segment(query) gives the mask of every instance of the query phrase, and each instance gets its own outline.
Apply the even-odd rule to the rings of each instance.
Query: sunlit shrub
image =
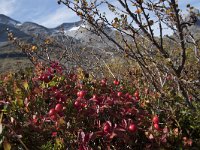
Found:
[[[0,91],[2,123],[3,129],[1,137],[4,147],[10,145],[14,148],[45,149],[94,149],[106,149],[110,148],[115,149],[152,148],[164,147],[168,148],[173,146],[184,147],[195,145],[198,141],[199,135],[193,132],[199,132],[199,128],[197,124],[199,120],[197,113],[190,111],[181,105],[182,109],[174,107],[182,104],[178,102],[178,98],[170,98],[177,101],[173,107],[169,100],[166,104],[160,102],[160,108],[158,102],[159,94],[150,88],[145,87],[143,83],[133,85],[117,79],[113,81],[105,79],[91,79],[89,74],[80,74],[80,71],[76,72],[67,72],[58,62],[53,62],[49,65],[39,64],[35,67],[33,74],[31,69],[17,73],[1,76],[1,86]],[[165,104],[172,106],[170,110],[162,108]],[[197,115],[193,120],[192,115]],[[136,83],[140,80],[137,79],[134,83]],[[194,135],[195,140],[191,139]]]

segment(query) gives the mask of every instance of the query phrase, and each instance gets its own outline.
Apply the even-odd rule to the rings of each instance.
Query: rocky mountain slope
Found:
[[[91,32],[87,30],[91,28],[90,25],[82,21],[75,22],[69,23],[64,23],[54,28],[48,28],[38,24],[31,22],[26,22],[22,23],[2,14],[0,14],[0,42],[5,42],[7,41],[6,34],[6,29],[8,28],[17,36],[15,37],[24,38],[30,38],[34,36],[44,36],[52,37],[62,35],[66,36],[66,40],[70,37],[71,37],[78,40],[82,42],[90,42],[90,44],[92,39],[93,39],[95,44],[102,40],[100,36],[96,36]],[[200,27],[200,16],[195,19],[197,19],[195,25],[189,28],[191,28],[192,32],[199,31]],[[108,27],[105,27],[104,30],[110,36],[115,36],[115,31]]]
[[[85,43],[90,42],[90,44],[94,43],[99,45],[99,42],[103,39],[99,36],[95,36],[90,30],[90,26],[82,21],[75,22],[71,23],[64,23],[54,28],[47,28],[41,25],[31,22],[27,22],[21,23],[11,18],[1,14],[0,17],[0,42],[6,42],[7,40],[6,36],[7,32],[6,28],[7,29],[11,29],[9,30],[13,31],[14,35],[19,38],[30,38],[34,36],[38,36],[49,37],[54,38],[54,36],[58,37],[64,35],[66,40],[70,37],[74,38],[74,39],[79,41],[84,44]],[[107,27],[103,30],[111,36],[114,36],[115,31],[114,31],[108,27]]]

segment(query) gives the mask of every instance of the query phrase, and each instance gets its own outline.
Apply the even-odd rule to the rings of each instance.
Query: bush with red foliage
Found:
[[[169,129],[163,121],[160,126],[160,119],[157,115],[153,115],[153,110],[147,107],[144,107],[142,99],[148,96],[149,98],[156,95],[147,95],[149,93],[140,91],[134,87],[130,87],[119,80],[110,81],[106,79],[99,80],[93,80],[86,78],[81,81],[76,73],[68,73],[57,63],[53,62],[49,66],[39,65],[35,67],[34,74],[27,72],[22,76],[19,72],[18,76],[12,74],[2,77],[2,84],[4,87],[1,91],[1,98],[4,102],[3,117],[2,122],[4,127],[3,136],[12,147],[19,148],[39,149],[41,148],[45,149],[52,148],[62,149],[67,148],[84,150],[97,148],[104,149],[114,148],[121,149],[146,148],[152,148],[159,147],[166,143],[169,136]]]

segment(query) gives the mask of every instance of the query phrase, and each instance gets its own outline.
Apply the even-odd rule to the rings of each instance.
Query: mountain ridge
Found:
[[[22,23],[18,21],[13,19],[12,18],[7,16],[3,14],[0,14],[0,23],[9,25],[14,26],[18,24],[20,24]]]
[[[112,44],[103,34],[99,35],[94,34],[91,30],[92,29],[91,25],[86,22],[82,20],[74,22],[66,22],[59,25],[53,28],[49,28],[34,22],[27,21],[22,23],[7,16],[2,14],[0,14],[0,42],[6,42],[7,40],[6,38],[7,28],[11,29],[11,31],[14,31],[14,35],[18,38],[26,39],[30,39],[34,37],[50,38],[54,38],[63,40],[63,39],[68,43],[70,42],[72,38],[77,42],[87,45],[95,46],[97,45],[98,47],[105,48],[104,47],[101,41],[103,41],[107,43]],[[198,33],[200,30],[200,16],[198,16],[195,24],[191,26],[189,26],[190,31],[193,33]],[[110,36],[114,38],[116,38],[116,31],[112,29],[112,28],[105,25],[102,29]],[[187,16],[186,20],[193,18],[189,16],[192,14],[191,13]]]
[[[87,42],[89,41],[88,38],[92,38],[93,37],[88,37],[88,35],[94,35],[85,28],[91,28],[90,25],[89,25],[81,20],[80,21],[72,22],[66,22],[59,25],[53,28],[49,28],[36,23],[27,21],[22,23],[3,14],[0,14],[0,23],[3,24],[4,24],[4,30],[5,28],[5,26],[12,27],[12,29],[16,31],[19,30],[21,31],[19,32],[24,32],[24,35],[30,35],[28,36],[36,35],[49,36],[53,37],[55,35],[63,34],[66,36],[70,36],[74,38],[78,38],[78,40],[82,40],[82,41],[86,40]],[[192,32],[195,33],[195,30],[199,31],[200,29],[200,17],[197,17],[197,20],[195,24],[191,27],[190,27]],[[112,31],[113,33],[112,29],[106,26],[105,28],[104,28],[109,35],[113,36]],[[5,31],[4,32],[0,26],[0,31],[5,35]],[[2,35],[0,35],[0,41],[4,41],[2,39]],[[80,30],[81,33],[75,32],[79,30]],[[87,35],[86,37],[84,34],[84,33]],[[5,40],[5,36],[4,37],[3,39]]]
[[[73,38],[75,42],[80,44],[93,46],[98,45],[96,46],[104,48],[103,42],[101,42],[102,38],[101,36],[97,35],[90,31],[92,28],[89,24],[81,20],[79,21],[66,23],[62,23],[62,24],[57,26],[54,28],[48,28],[39,24],[32,22],[26,21],[28,22],[21,23],[11,18],[4,15],[2,15],[3,20],[0,17],[0,23],[3,24],[9,28],[12,26],[11,32],[12,31],[19,31],[24,33],[24,37],[19,37],[22,38],[27,38],[26,35],[30,36],[30,38],[33,37],[39,37],[37,36],[44,38],[48,37],[49,38],[54,38],[62,40],[64,39],[66,43],[70,43],[71,39]],[[116,32],[107,26],[103,28],[108,35],[111,36],[115,36],[114,32]],[[5,34],[8,32],[5,30],[3,31],[4,38],[0,33],[0,42],[6,42]],[[18,32],[14,32],[14,36],[18,37]],[[103,39],[108,41],[106,42],[110,42],[105,38]],[[1,26],[0,29],[1,31]],[[6,28],[5,26],[4,29]]]

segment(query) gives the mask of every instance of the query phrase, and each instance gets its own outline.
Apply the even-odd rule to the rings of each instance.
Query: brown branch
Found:
[[[182,60],[180,65],[177,70],[177,75],[179,78],[184,67],[186,60],[186,51],[185,40],[183,32],[183,28],[181,26],[180,18],[178,17],[180,17],[179,13],[179,9],[177,9],[178,4],[177,4],[175,0],[171,0],[171,2],[173,9],[175,13],[176,19],[176,26],[178,30],[178,34],[180,39],[180,42],[182,50],[182,54],[181,57],[182,55]]]

